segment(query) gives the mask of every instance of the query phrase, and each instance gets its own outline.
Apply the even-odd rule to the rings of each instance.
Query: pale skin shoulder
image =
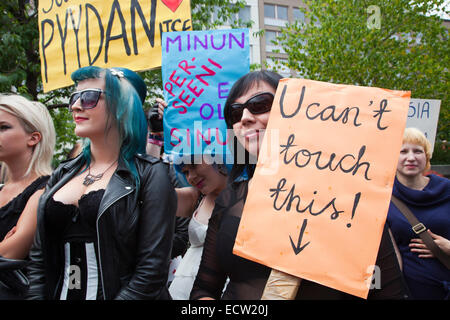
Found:
[[[195,209],[196,204],[199,197],[201,193],[194,187],[186,187],[182,188],[176,188],[177,198],[178,202],[176,216],[183,217],[191,217]]]

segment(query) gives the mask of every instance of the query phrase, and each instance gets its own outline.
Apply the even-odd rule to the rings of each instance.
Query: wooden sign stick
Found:
[[[267,281],[261,300],[294,300],[296,296],[302,279],[283,272],[275,269],[272,269],[271,273]]]

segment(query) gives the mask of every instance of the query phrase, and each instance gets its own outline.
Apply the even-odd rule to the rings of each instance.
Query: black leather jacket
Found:
[[[151,156],[138,154],[134,159],[140,179],[140,187],[137,193],[133,177],[123,161],[119,160],[118,167],[112,176],[103,196],[99,209],[96,222],[100,279],[105,299],[161,299],[170,298],[166,285],[173,238],[177,198],[163,163]],[[58,284],[63,278],[64,261],[61,241],[55,241],[45,231],[45,206],[49,198],[75,175],[85,162],[82,156],[63,163],[54,171],[40,200],[38,208],[38,225],[34,242],[30,254],[31,263],[28,269],[28,275],[30,280],[29,299],[58,299],[57,294]]]

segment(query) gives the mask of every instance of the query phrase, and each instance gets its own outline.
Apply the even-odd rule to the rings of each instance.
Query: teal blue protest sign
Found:
[[[229,92],[234,82],[249,71],[249,34],[248,29],[231,29],[225,30],[190,31],[162,33],[162,75],[164,91],[164,97],[168,105],[164,115],[165,152],[169,154],[183,155],[196,154],[225,154],[229,153],[224,114],[224,105]]]

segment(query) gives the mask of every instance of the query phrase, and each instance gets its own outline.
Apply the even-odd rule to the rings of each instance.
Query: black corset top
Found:
[[[99,207],[105,190],[103,189],[99,189],[83,195],[81,197],[78,201],[78,206],[71,204],[67,204],[50,198],[46,204],[45,217],[47,232],[51,233],[52,235],[62,239],[66,242],[78,241],[85,242],[96,241],[96,221]]]

